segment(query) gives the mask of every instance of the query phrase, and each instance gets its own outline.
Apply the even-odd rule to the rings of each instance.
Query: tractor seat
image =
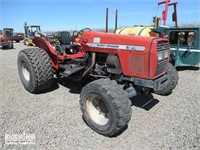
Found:
[[[61,34],[60,35],[58,39],[60,43],[59,45],[55,45],[57,46],[55,47],[57,52],[59,51],[59,55],[60,53],[61,55],[65,53],[68,53],[66,54],[71,53],[69,54],[73,53],[76,53],[78,49],[78,48],[81,46],[75,43],[72,42],[74,42],[72,36],[71,38],[71,34],[67,31],[63,31],[59,33]]]
[[[59,39],[58,39],[61,45],[68,45],[72,42],[71,39],[71,34],[67,31],[62,31],[61,33],[60,31],[60,35]]]

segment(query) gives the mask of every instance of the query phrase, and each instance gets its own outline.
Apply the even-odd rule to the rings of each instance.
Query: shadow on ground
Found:
[[[15,48],[10,49],[1,47],[0,50],[6,51],[10,51],[15,50],[17,49]]]
[[[65,78],[58,78],[57,81],[57,83],[67,88],[68,88],[70,93],[79,94],[80,94],[81,90],[81,89],[89,82],[85,80],[77,81],[72,80]]]
[[[178,67],[176,68],[178,72],[179,71],[185,71],[185,70],[198,71],[200,68],[200,67],[194,66],[189,66],[187,67]]]
[[[147,94],[149,95],[139,95],[132,98],[131,99],[132,105],[136,106],[137,107],[141,108],[147,111],[148,111],[152,108],[157,104],[159,103],[159,100],[155,99],[154,98],[152,94]]]
[[[65,88],[69,89],[69,92],[75,94],[80,94],[81,90],[87,83],[86,81],[75,81],[65,78],[60,77],[56,79],[55,80],[54,84],[50,87],[51,88],[38,93],[34,93],[37,94],[44,94],[50,92],[52,92],[58,89],[59,89],[60,85],[65,87]]]
[[[132,98],[131,97],[132,107],[133,105],[135,106],[143,109],[148,111],[157,104],[159,103],[159,100],[155,99],[154,98],[152,94],[147,94],[149,95],[139,95]],[[58,78],[57,81],[57,87],[54,87],[54,90],[60,87],[58,86],[61,85],[69,89],[69,92],[75,94],[79,94],[81,93],[81,89],[90,81],[85,80],[79,81],[75,81],[65,78]]]

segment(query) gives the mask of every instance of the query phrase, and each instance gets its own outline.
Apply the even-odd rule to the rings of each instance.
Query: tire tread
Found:
[[[33,77],[32,87],[31,88],[29,92],[34,93],[39,93],[44,91],[50,88],[52,85],[54,81],[53,79],[54,71],[51,64],[49,56],[43,49],[39,48],[30,48],[26,49],[25,49],[21,51],[20,50],[19,56],[21,53],[25,54],[29,61],[31,65],[31,69]]]
[[[100,80],[96,80],[88,84],[82,89],[80,97],[81,97],[81,99],[84,97],[83,95],[89,90],[93,89],[97,87],[98,89],[102,91],[106,91],[106,93],[105,93],[107,97],[110,97],[111,103],[113,106],[115,111],[116,117],[116,123],[113,129],[108,133],[104,133],[105,136],[113,136],[115,135],[122,130],[125,126],[130,121],[132,113],[131,106],[131,102],[128,97],[128,96],[124,90],[118,85],[116,81],[108,79],[98,79]],[[84,104],[82,100],[81,100],[80,101],[81,109],[83,114],[84,114],[86,110],[82,107]]]

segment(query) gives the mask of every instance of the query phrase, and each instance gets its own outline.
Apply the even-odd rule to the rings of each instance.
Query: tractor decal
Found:
[[[103,44],[91,43],[87,43],[86,45],[91,47],[102,48],[106,48],[115,49],[120,50],[118,49],[123,50],[129,50],[144,51],[145,50],[145,46],[140,46],[128,45],[124,45],[110,44]]]

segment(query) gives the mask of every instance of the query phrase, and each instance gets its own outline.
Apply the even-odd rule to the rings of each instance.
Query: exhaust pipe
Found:
[[[118,9],[116,9],[115,20],[115,28],[114,33],[115,33],[117,29],[118,19]]]
[[[106,8],[106,34],[108,31],[108,8]]]

